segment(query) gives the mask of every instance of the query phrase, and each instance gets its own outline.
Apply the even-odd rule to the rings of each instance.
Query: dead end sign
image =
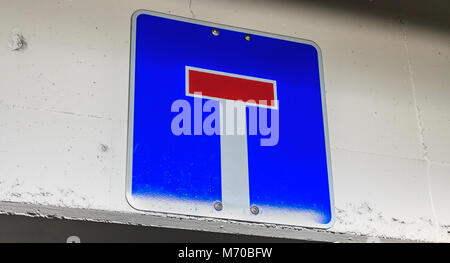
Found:
[[[329,147],[320,49],[310,41],[216,24],[148,11],[138,11],[133,14],[132,23],[126,196],[130,205],[139,210],[288,225],[326,228],[332,226],[334,214]]]

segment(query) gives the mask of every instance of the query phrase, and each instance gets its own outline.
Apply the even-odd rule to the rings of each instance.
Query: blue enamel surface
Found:
[[[171,122],[176,113],[170,111],[172,102],[179,99],[186,99],[192,103],[193,99],[185,96],[185,65],[267,79],[276,80],[279,103],[280,128],[279,141],[276,146],[260,146],[260,136],[248,135],[248,147],[250,198],[251,204],[267,205],[284,208],[313,210],[322,215],[324,224],[331,220],[331,208],[322,107],[318,58],[317,50],[312,45],[254,35],[250,41],[245,41],[243,33],[221,29],[218,37],[211,35],[211,27],[168,19],[145,14],[137,16],[136,29],[135,66],[135,95],[134,116],[132,194],[168,196],[183,199],[208,201],[221,200],[220,167],[220,137],[216,135],[186,136],[174,136],[171,131]]]

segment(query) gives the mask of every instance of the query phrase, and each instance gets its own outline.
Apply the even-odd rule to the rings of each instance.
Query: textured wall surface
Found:
[[[0,0],[0,211],[44,216],[52,214],[74,218],[154,225],[203,230],[250,233],[260,235],[342,241],[355,235],[426,241],[450,241],[450,55],[449,4],[444,1],[433,1],[416,4],[411,1],[349,1],[342,7],[331,2],[318,4],[313,1],[216,1],[198,0],[174,1],[152,0],[112,1],[102,0],[94,1],[44,0],[35,5],[26,0]],[[125,199],[125,180],[130,30],[130,15],[137,9],[146,9],[240,27],[314,40],[322,48],[327,102],[336,211],[336,224],[328,231],[314,231],[297,228],[284,228],[183,217],[179,220],[166,215],[139,212],[132,209]]]

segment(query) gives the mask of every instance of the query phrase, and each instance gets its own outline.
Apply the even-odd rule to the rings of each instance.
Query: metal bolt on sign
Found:
[[[252,205],[254,206],[251,206],[250,210],[252,214],[257,215],[259,213],[259,209],[256,205]]]
[[[215,210],[220,211],[223,209],[223,204],[220,202],[218,201],[214,203],[214,206]]]
[[[218,36],[220,34],[218,29],[212,29],[212,33],[214,36]]]

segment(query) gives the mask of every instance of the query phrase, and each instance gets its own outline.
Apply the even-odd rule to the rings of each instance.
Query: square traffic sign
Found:
[[[227,26],[148,11],[137,11],[132,18],[127,174],[126,196],[131,206],[140,210],[248,221],[325,228],[331,226],[334,216],[330,157],[320,48],[311,41]]]

